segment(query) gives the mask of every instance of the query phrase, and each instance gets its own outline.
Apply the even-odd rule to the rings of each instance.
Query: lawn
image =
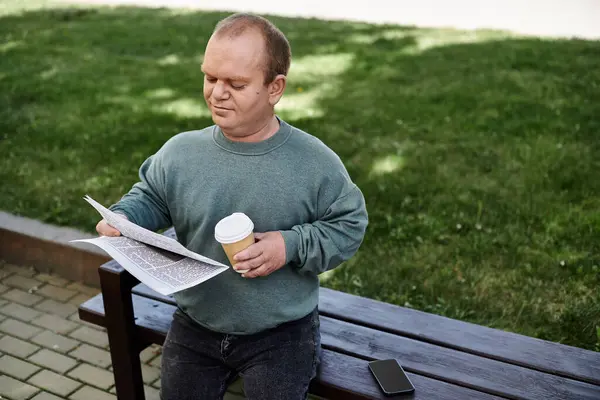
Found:
[[[294,57],[288,90],[278,112],[287,121],[321,138],[341,156],[351,175],[365,194],[371,222],[363,245],[353,260],[321,278],[324,286],[446,316],[589,349],[600,349],[600,41],[532,39],[493,31],[472,32],[299,19],[272,18],[291,40]],[[226,14],[134,8],[54,8],[50,2],[41,10],[36,2],[0,4],[0,209],[52,223],[93,231],[98,215],[82,199],[84,193],[107,205],[117,200],[136,181],[138,166],[166,140],[181,131],[202,128],[212,123],[202,98],[202,76],[199,67],[206,41],[215,23]]]

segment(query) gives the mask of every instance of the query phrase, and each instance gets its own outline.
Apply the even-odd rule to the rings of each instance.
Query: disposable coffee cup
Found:
[[[236,212],[220,220],[215,227],[215,238],[222,246],[232,266],[236,265],[233,259],[234,255],[252,245],[255,241],[253,230],[254,230],[254,225],[251,219],[243,213]],[[239,273],[244,273],[249,270],[240,270]]]

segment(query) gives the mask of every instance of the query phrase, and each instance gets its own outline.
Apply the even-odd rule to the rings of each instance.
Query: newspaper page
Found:
[[[107,222],[121,232],[122,236],[116,237],[107,237],[103,236],[92,239],[73,240],[73,242],[85,242],[93,244],[103,249],[124,268],[142,282],[154,290],[164,295],[168,295],[197,285],[230,268],[228,266],[189,250],[177,241],[173,239],[145,229],[109,210],[88,196],[84,196],[85,200],[96,209]]]
[[[206,263],[218,266],[225,266],[225,265],[196,253],[189,250],[175,240],[148,230],[124,218],[109,210],[94,200],[90,197],[86,195],[84,199],[95,208],[108,223],[110,225],[120,231],[122,235],[150,245],[156,247]]]
[[[83,239],[74,241],[92,243],[105,251],[129,272],[152,289],[164,295],[168,295],[197,285],[230,268],[224,265],[218,266],[189,258],[172,252],[144,244],[125,236],[113,237],[102,236],[94,239]]]

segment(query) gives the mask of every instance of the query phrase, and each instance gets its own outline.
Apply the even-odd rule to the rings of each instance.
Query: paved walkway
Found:
[[[342,6],[340,2],[317,0],[275,1],[265,0],[69,0],[60,0],[69,3],[122,4],[156,7],[187,8],[205,10],[240,11],[274,14],[278,15],[355,20],[377,23],[383,22],[422,27],[451,27],[465,29],[488,28],[513,31],[518,33],[545,36],[570,37],[575,36],[600,40],[600,0],[594,0],[401,0],[377,0],[348,2]]]
[[[77,312],[78,305],[99,292],[99,290],[55,276],[36,272],[32,269],[5,264],[0,261],[0,399],[19,400],[116,400],[107,336],[103,329],[79,320]],[[141,353],[146,396],[146,400],[159,400],[161,346],[153,346]],[[226,400],[242,399],[240,387],[233,387]]]

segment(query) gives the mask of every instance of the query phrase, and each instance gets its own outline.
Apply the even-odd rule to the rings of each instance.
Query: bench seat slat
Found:
[[[319,308],[320,314],[341,320],[433,344],[549,373],[600,385],[600,353],[585,350],[473,324],[419,311],[340,292],[321,287]],[[146,297],[153,298],[171,304],[176,304],[171,296],[164,296],[154,291],[142,283],[134,287],[134,292]]]
[[[326,317],[321,316],[321,331],[323,347],[365,359],[397,358],[406,370],[469,388],[512,399],[535,399],[544,400],[553,398],[568,399],[595,400],[600,399],[600,386],[550,374],[486,358],[420,341]]]
[[[312,384],[312,393],[321,396],[335,398],[342,398],[350,400],[375,399],[383,400],[388,398],[380,391],[368,368],[366,360],[330,350],[324,349],[319,374]],[[171,305],[134,294],[133,298],[134,310],[139,333],[144,342],[150,342],[162,344],[171,322],[171,317],[176,308]],[[483,400],[499,400],[501,398],[484,393],[416,374],[408,372],[409,377],[417,389],[414,394],[403,398],[420,400],[434,398],[442,400],[468,399]],[[79,315],[82,320],[105,327],[103,299],[101,293],[82,304],[79,308]]]
[[[600,385],[600,353],[473,324],[353,295],[321,287],[319,307],[321,314],[339,319],[431,343],[530,368],[576,379]]]
[[[375,380],[368,369],[367,361],[325,349],[322,356],[322,366],[317,381],[324,381],[331,385],[342,387],[362,387],[361,396],[367,395],[371,399],[391,399],[382,394]],[[427,399],[446,400],[469,399],[501,400],[502,398],[484,393],[416,374],[406,372],[416,389],[413,396],[401,396],[400,399]],[[328,398],[335,399],[341,398],[350,399],[345,396],[340,396],[339,392],[329,392],[325,390],[317,390],[312,393]]]

